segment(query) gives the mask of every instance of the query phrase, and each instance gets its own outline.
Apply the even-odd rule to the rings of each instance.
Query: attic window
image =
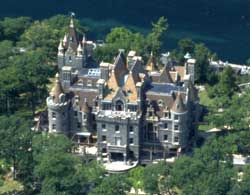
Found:
[[[87,81],[87,86],[92,86],[92,81],[90,80]]]
[[[164,106],[164,104],[162,100],[160,100],[162,99],[158,100],[158,105],[160,106]]]
[[[83,82],[84,81],[80,80],[78,81],[78,85],[79,85],[83,86]]]
[[[128,95],[131,95],[132,93],[133,92],[129,89],[127,92]]]

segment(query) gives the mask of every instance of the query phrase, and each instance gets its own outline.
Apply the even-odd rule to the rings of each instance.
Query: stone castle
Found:
[[[136,51],[131,51],[125,56],[125,51],[120,50],[113,63],[109,63],[101,62],[98,66],[92,58],[93,44],[85,39],[85,35],[81,40],[74,25],[73,19],[71,19],[68,32],[60,43],[58,49],[58,66],[59,72],[56,76],[55,84],[47,100],[49,127],[49,132],[54,133],[62,133],[75,138],[77,137],[78,142],[84,144],[95,144],[97,148],[97,157],[105,162],[122,161],[126,163],[130,161],[136,161],[142,163],[146,163],[156,159],[163,159],[172,156],[174,156],[188,148],[191,134],[192,134],[197,117],[197,107],[198,103],[197,92],[194,86],[194,72],[195,60],[187,56],[185,66],[176,66],[169,62],[160,69],[152,53],[147,63],[144,63],[141,57],[136,55]]]

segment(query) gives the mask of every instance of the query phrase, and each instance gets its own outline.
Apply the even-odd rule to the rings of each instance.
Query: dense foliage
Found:
[[[112,61],[113,58],[118,51],[118,49],[123,49],[127,52],[133,50],[137,52],[137,54],[142,56],[146,59],[152,51],[156,56],[160,56],[161,47],[163,43],[164,35],[168,27],[167,18],[161,17],[156,23],[152,23],[152,31],[146,35],[136,32],[135,33],[130,30],[123,27],[118,27],[111,29],[111,31],[106,37],[105,41],[105,45],[96,49],[95,53],[95,57],[100,61]]]

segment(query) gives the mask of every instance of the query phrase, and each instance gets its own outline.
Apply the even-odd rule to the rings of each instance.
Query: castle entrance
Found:
[[[124,161],[124,158],[123,153],[111,153],[111,160],[114,161]]]

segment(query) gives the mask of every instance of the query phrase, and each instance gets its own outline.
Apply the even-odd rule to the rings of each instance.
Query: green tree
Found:
[[[1,139],[0,146],[1,147],[0,154],[1,158],[7,159],[5,160],[10,163],[13,169],[13,177],[14,179],[18,179],[19,177],[26,178],[24,177],[29,177],[30,171],[31,173],[30,169],[32,169],[32,165],[30,163],[31,157],[30,159],[31,153],[31,144],[32,134],[30,129],[31,127],[30,123],[25,120],[22,118],[13,115],[9,117],[4,116],[0,117],[0,135]],[[22,167],[22,165],[26,165],[29,164],[29,167]],[[25,162],[27,159],[29,162]]]
[[[98,47],[95,51],[95,57],[96,57],[98,61],[104,60],[105,61],[111,61],[115,55],[118,51],[118,49],[123,49],[127,52],[130,50],[135,50],[140,55],[142,55],[144,50],[145,44],[145,40],[144,36],[139,33],[134,33],[128,29],[127,29],[123,27],[118,27],[111,29],[111,32],[107,35],[105,40],[106,42],[104,46]]]
[[[152,23],[152,31],[148,34],[146,38],[147,46],[147,53],[149,54],[152,52],[157,56],[161,55],[160,54],[161,47],[163,43],[163,39],[168,28],[168,26],[167,19],[164,17],[160,17],[156,23]]]
[[[224,68],[224,69],[220,77],[218,85],[216,87],[216,95],[219,96],[225,96],[231,98],[238,89],[236,82],[236,79],[235,74],[232,68],[228,66],[229,67]]]
[[[31,18],[27,17],[9,18],[7,17],[3,19],[5,20],[0,21],[0,25],[3,30],[2,31],[2,40],[7,39],[13,41],[18,41],[21,35],[31,24]],[[1,35],[0,37],[1,39]]]
[[[104,178],[100,184],[101,185],[97,185],[89,194],[90,195],[119,195],[126,195],[126,191],[129,191],[131,187],[131,186],[128,180],[127,175],[119,174],[115,174]]]
[[[27,52],[21,55],[15,57],[11,62],[12,62],[15,69],[16,69],[17,73],[16,77],[17,77],[18,81],[21,85],[21,91],[26,95],[28,104],[31,108],[34,116],[37,104],[45,100],[48,94],[47,91],[47,84],[49,83],[49,79],[53,74],[53,67],[47,64],[45,54],[39,51],[33,51],[31,52]]]
[[[138,191],[139,189],[143,189],[144,187],[143,180],[144,174],[144,170],[145,168],[141,166],[137,167],[136,168],[131,170],[130,172],[129,170],[129,180],[135,190]]]
[[[12,41],[4,40],[6,41],[1,41],[0,44],[0,68],[4,68],[4,67],[8,66],[9,62],[9,58],[13,55],[13,43]]]
[[[84,166],[82,166],[80,159],[79,159],[71,153],[72,146],[73,146],[70,140],[64,136],[60,135],[49,135],[45,134],[43,135],[39,135],[34,137],[33,144],[33,153],[35,164],[34,175],[36,176],[38,184],[39,184],[38,188],[40,192],[39,194],[43,195],[58,194],[67,195],[82,194],[87,181],[87,177],[84,173]]]
[[[229,142],[227,142],[223,139],[216,139],[207,143],[200,149],[196,149],[194,153],[193,157],[188,157],[184,156],[179,158],[174,164],[172,169],[170,171],[171,178],[170,179],[172,184],[181,190],[182,194],[187,195],[203,195],[218,194],[222,195],[227,194],[230,190],[233,183],[232,178],[236,177],[236,173],[233,168],[231,155],[233,150]]]
[[[209,73],[209,61],[210,51],[206,48],[204,44],[196,44],[194,50],[194,58],[196,59],[195,70],[195,79],[197,83],[205,83],[208,81]]]
[[[145,168],[144,173],[143,181],[144,185],[144,189],[146,193],[152,194],[159,193],[159,182],[161,177],[164,176],[162,177],[168,176],[168,170],[169,166],[163,161],[157,164],[149,165]]]

